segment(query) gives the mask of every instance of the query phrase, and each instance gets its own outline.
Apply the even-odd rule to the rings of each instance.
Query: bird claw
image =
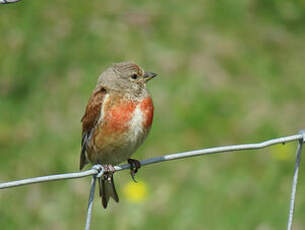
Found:
[[[127,160],[130,165],[130,174],[133,180],[133,181],[137,183],[137,182],[135,178],[135,174],[137,173],[139,168],[141,168],[141,164],[140,161],[133,159],[129,159]]]
[[[105,171],[104,175],[108,174],[109,175],[113,175],[114,174],[116,170],[115,170],[114,166],[113,166],[109,164],[105,165],[103,165]]]

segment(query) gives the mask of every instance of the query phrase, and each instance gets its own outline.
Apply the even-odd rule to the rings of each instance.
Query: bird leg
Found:
[[[129,159],[127,160],[130,165],[130,174],[134,182],[138,182],[135,179],[135,175],[138,171],[138,170],[141,166],[141,165],[140,161],[133,159]]]
[[[115,170],[114,166],[113,166],[109,164],[105,164],[107,165],[103,165],[105,171],[104,175],[113,175],[114,174],[116,170]]]

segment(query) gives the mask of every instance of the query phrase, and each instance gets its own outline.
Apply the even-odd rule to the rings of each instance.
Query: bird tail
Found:
[[[104,174],[102,177],[99,178],[99,188],[100,196],[102,200],[102,204],[105,209],[106,209],[110,198],[111,197],[117,202],[119,202],[119,198],[116,191],[113,179],[113,174],[111,173]]]

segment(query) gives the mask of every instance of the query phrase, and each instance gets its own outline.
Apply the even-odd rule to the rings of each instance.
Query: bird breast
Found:
[[[113,101],[109,96],[105,100],[101,109],[101,113],[102,117],[93,134],[92,152],[97,153],[97,159],[93,161],[112,163],[119,163],[129,158],[132,153],[140,146],[146,137],[150,129],[152,123],[154,107],[150,97],[148,97],[136,102],[128,100]]]
[[[122,99],[119,101],[113,102],[110,98],[106,97],[105,102],[101,109],[101,116],[99,125],[102,132],[106,135],[118,135],[119,133],[130,132],[131,135],[136,136],[147,129],[149,129],[152,123],[153,115],[153,110],[154,110],[151,98],[149,97],[144,99],[140,101],[127,101]]]
[[[143,99],[140,103],[138,103],[135,109],[131,120],[130,121],[130,126],[129,130],[130,132],[130,136],[129,136],[132,142],[136,142],[138,141],[143,142],[141,140],[141,136],[146,136],[151,126],[153,117],[153,106],[151,98],[149,98],[151,97]]]

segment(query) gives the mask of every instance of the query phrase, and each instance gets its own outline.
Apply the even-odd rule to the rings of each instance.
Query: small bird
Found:
[[[135,174],[140,166],[140,162],[130,158],[131,156],[142,143],[149,133],[153,119],[154,108],[152,100],[147,88],[146,83],[158,74],[150,72],[146,72],[136,64],[131,62],[124,62],[114,64],[103,72],[99,77],[96,85],[86,107],[85,113],[81,120],[82,122],[82,136],[80,160],[80,171],[88,163],[104,165],[105,171],[104,175],[99,178],[99,189],[103,207],[106,208],[111,196],[117,203],[119,200],[113,181],[114,166],[126,160],[131,166],[131,175],[133,179]]]

